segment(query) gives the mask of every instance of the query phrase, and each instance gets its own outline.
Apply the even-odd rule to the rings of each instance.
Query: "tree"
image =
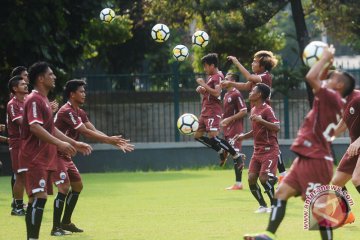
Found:
[[[0,38],[0,85],[1,89],[6,89],[6,84],[9,78],[9,74],[12,68],[19,65],[28,66],[36,61],[42,60],[47,61],[53,65],[59,80],[64,79],[67,73],[71,73],[76,68],[83,62],[85,58],[91,57],[91,52],[95,52],[101,45],[109,43],[121,43],[131,37],[131,31],[132,23],[127,16],[120,16],[118,20],[107,26],[100,26],[99,13],[101,9],[106,5],[101,1],[90,1],[82,0],[74,1],[70,0],[56,1],[45,0],[31,1],[19,1],[4,0],[0,9],[0,29],[1,33]],[[1,99],[4,107],[4,102],[7,97],[6,91],[2,91]]]

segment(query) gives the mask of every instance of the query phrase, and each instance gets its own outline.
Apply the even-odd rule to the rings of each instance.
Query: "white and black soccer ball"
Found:
[[[106,23],[110,23],[115,17],[116,15],[114,11],[110,8],[104,8],[100,13],[100,20]]]
[[[164,42],[168,39],[170,35],[170,31],[168,27],[164,24],[158,23],[160,24],[157,24],[152,28],[151,33],[152,38],[157,42]]]
[[[320,41],[312,41],[306,46],[303,52],[302,58],[306,66],[311,67],[321,58],[323,53],[324,47],[326,47],[329,45],[325,43]]]
[[[209,35],[204,31],[198,30],[200,31],[196,31],[192,36],[192,44],[196,46],[203,47],[207,46],[209,42]]]
[[[199,123],[197,117],[193,114],[189,113],[185,113],[179,117],[177,123],[177,127],[181,134],[187,135],[191,135],[196,132],[199,126]]]
[[[178,61],[183,61],[188,57],[189,53],[189,51],[187,47],[183,45],[178,45],[174,47],[173,52],[173,57]]]

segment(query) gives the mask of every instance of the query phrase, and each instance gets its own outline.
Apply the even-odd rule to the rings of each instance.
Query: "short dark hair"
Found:
[[[29,69],[29,73],[28,77],[29,79],[29,83],[34,86],[37,78],[41,75],[46,73],[49,67],[50,67],[48,63],[46,62],[35,62]]]
[[[351,74],[347,72],[340,72],[342,76],[342,80],[344,81],[344,86],[345,84],[343,95],[342,97],[345,97],[352,93],[355,88],[356,82],[356,81],[355,77]]]
[[[258,83],[256,84],[258,91],[260,91],[263,101],[265,101],[270,95],[271,91],[269,86],[263,83]]]
[[[8,84],[8,88],[11,93],[15,94],[15,92],[13,88],[18,86],[20,81],[24,79],[21,76],[17,75],[13,77],[9,80]]]
[[[27,68],[23,66],[18,66],[16,67],[12,70],[12,71],[10,75],[11,78],[18,75],[21,75],[22,72],[27,71]]]
[[[208,54],[203,57],[202,56],[201,62],[202,60],[202,64],[206,64],[205,63],[209,65],[214,64],[215,67],[218,67],[218,55],[215,53],[210,53]]]
[[[74,79],[72,80],[68,80],[70,81],[66,82],[64,89],[64,100],[66,99],[68,100],[70,96],[70,94],[76,92],[80,86],[86,86],[86,82],[84,80],[78,79]]]
[[[235,82],[239,82],[240,77],[239,76],[238,74],[234,73],[227,73],[227,75],[229,75]]]

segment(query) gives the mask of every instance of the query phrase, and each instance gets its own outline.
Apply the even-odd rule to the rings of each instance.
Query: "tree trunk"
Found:
[[[300,58],[303,63],[302,57],[302,54],[305,47],[309,42],[310,39],[309,36],[307,29],[302,5],[301,0],[291,0],[291,5],[293,18],[296,30],[297,39],[299,48]],[[312,108],[312,105],[314,97],[312,90],[312,89],[308,83],[306,81],[306,87],[308,98],[310,108]]]

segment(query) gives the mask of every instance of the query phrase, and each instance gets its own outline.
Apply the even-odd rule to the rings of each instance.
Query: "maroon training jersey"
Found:
[[[55,133],[55,128],[53,120],[53,114],[47,97],[42,95],[37,91],[33,89],[32,93],[27,96],[24,107],[23,119],[23,123],[21,127],[21,139],[22,141],[20,154],[19,158],[24,159],[29,163],[29,168],[40,168],[48,170],[56,170],[56,154],[57,148],[55,145],[47,143],[42,141],[32,133],[30,131],[30,125],[36,123],[40,124],[44,129],[52,135]]]
[[[85,112],[85,111],[79,108],[75,109],[72,106],[70,102],[68,102],[62,106],[57,113],[54,120],[55,124],[56,127],[67,136],[75,140],[78,140],[79,136],[79,134],[77,130],[82,124],[89,121]]]
[[[17,119],[21,119],[23,116],[24,106],[24,102],[20,101],[14,96],[8,103],[7,106],[7,112],[6,119],[9,138],[9,147],[11,148],[17,146],[15,145],[19,146],[20,140],[21,129],[19,128],[22,127],[15,122]]]
[[[79,108],[75,109],[71,104],[72,103],[68,102],[62,106],[57,113],[54,120],[55,124],[56,127],[67,136],[75,140],[78,140],[79,136],[79,132],[77,130],[82,124],[87,122],[89,121],[85,112],[85,111]],[[67,157],[66,156],[60,153],[58,153],[58,154],[63,157]],[[71,159],[68,156],[67,159]]]
[[[358,90],[354,90],[350,95],[346,97],[346,101],[343,114],[343,119],[345,122],[349,130],[349,134],[351,139],[351,142],[353,142],[358,138],[360,137],[360,91]]]
[[[330,140],[334,130],[340,118],[343,105],[343,103],[339,94],[333,90],[325,88],[321,88],[315,95],[312,109],[307,115],[303,124],[298,131],[297,137],[291,147],[291,150],[300,155],[312,159],[322,159],[333,160],[330,147]]]
[[[254,141],[254,154],[257,153],[267,152],[270,150],[275,152],[279,152],[279,149],[277,137],[277,133],[268,129],[263,125],[255,121],[251,121]],[[272,108],[268,104],[264,103],[258,107],[254,106],[251,110],[251,115],[259,115],[266,121],[272,123],[279,124],[279,120],[276,117]]]
[[[233,89],[227,92],[224,96],[224,104],[223,102],[224,108],[223,119],[227,118],[236,114],[242,110],[247,109],[242,94],[237,89],[233,88]],[[242,133],[243,125],[243,118],[239,119],[229,124],[232,125],[241,125],[236,129],[239,130],[240,128]]]
[[[220,97],[215,97],[210,94],[207,91],[203,96],[202,104],[202,108],[201,115],[205,117],[212,117],[218,115],[219,115],[220,118],[222,114],[222,109]],[[212,75],[207,78],[207,82],[206,84],[210,87],[214,89],[216,85],[220,85],[220,83],[224,78],[223,74],[221,72],[215,73],[217,74]]]

